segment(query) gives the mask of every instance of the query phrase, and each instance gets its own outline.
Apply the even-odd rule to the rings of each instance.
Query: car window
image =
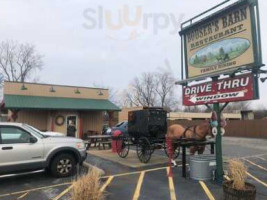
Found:
[[[14,127],[2,127],[1,129],[0,127],[0,131],[2,142],[2,144],[7,144],[24,143],[29,143],[29,142],[31,135],[25,131],[21,129]]]
[[[29,125],[25,124],[23,124],[23,128],[32,133],[33,132],[38,136],[42,138],[45,137],[41,131]]]
[[[122,123],[117,124],[115,127],[119,127],[125,122],[120,122]]]

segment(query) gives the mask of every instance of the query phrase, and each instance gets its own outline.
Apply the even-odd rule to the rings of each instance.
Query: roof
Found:
[[[98,89],[103,90],[108,90],[108,88],[96,87],[92,87],[78,86],[68,85],[54,84],[42,83],[30,82],[26,82],[10,81],[6,81],[5,79],[4,83],[12,83],[25,84],[38,85],[51,86],[49,87],[54,86],[64,87],[79,88],[93,89],[100,90]]]
[[[49,97],[34,96],[14,95],[4,95],[5,107],[9,109],[30,109],[63,110],[90,110],[113,111],[118,111],[121,109],[108,100],[104,99],[85,99],[71,98]]]

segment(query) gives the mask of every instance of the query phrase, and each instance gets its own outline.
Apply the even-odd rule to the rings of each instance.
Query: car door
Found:
[[[41,139],[34,136],[25,130],[19,127],[13,126],[0,126],[0,139],[1,137],[0,144],[0,172],[16,171],[39,168],[44,165],[43,144]],[[35,141],[34,143],[29,140],[33,137]]]

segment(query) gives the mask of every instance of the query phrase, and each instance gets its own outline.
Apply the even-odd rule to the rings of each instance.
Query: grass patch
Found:
[[[91,168],[86,175],[84,175],[80,177],[75,181],[73,182],[72,187],[73,185],[71,196],[72,194],[72,200],[104,200],[105,197],[104,192],[99,189],[101,189],[101,185],[100,178],[101,176],[98,170]]]

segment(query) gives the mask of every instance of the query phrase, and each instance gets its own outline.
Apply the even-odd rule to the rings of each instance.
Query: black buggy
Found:
[[[136,152],[139,159],[142,163],[146,163],[150,161],[151,156],[155,149],[164,149],[166,154],[168,155],[166,147],[166,143],[165,136],[167,129],[167,113],[164,109],[160,108],[153,107],[151,108],[143,108],[143,110],[133,111],[128,112],[128,135],[119,136],[116,140],[117,140],[117,152],[119,156],[123,158],[127,157],[129,152],[130,146],[136,146]],[[177,158],[180,152],[180,148],[178,146],[174,152],[173,159]]]

